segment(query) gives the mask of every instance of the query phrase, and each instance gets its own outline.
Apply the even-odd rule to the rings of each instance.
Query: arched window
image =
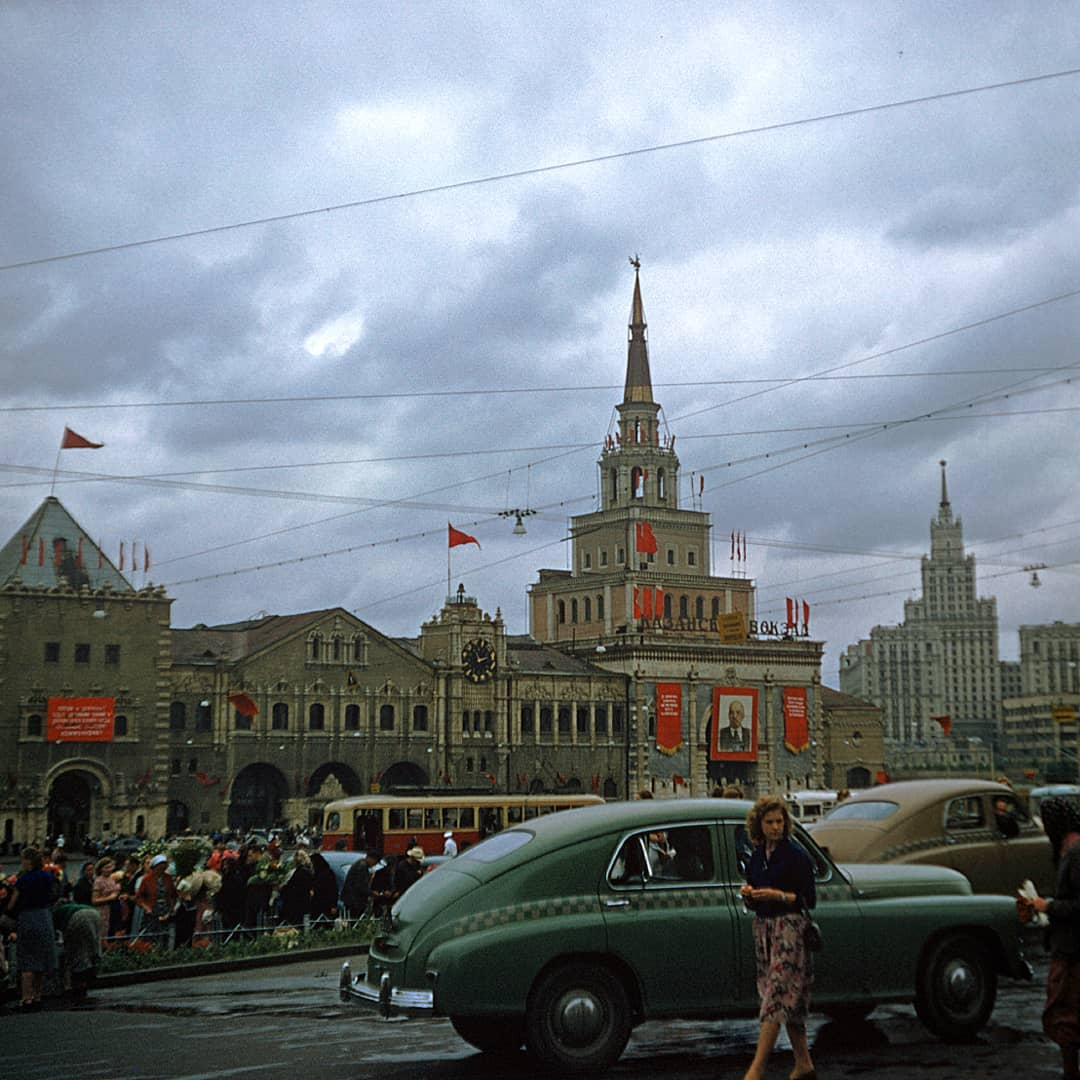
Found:
[[[532,705],[522,705],[520,709],[520,714],[521,730],[522,734],[534,734],[534,713]]]
[[[321,659],[321,655],[322,641],[321,636],[317,633],[313,633],[310,638],[310,660],[317,661]]]
[[[558,602],[558,624],[565,624],[566,620],[566,609],[564,600],[560,599]]]
[[[341,637],[335,635],[332,641],[332,656],[334,661],[340,661],[342,657],[342,641]]]
[[[616,469],[610,469],[610,479],[611,499],[613,503],[618,503],[618,474]]]
[[[394,705],[387,703],[380,706],[379,721],[380,730],[389,731],[394,729],[395,717]]]
[[[473,732],[481,732],[481,713],[478,709],[473,712]]]
[[[359,731],[360,727],[360,709],[358,705],[354,704],[346,705],[344,716],[344,723],[347,730]]]
[[[716,618],[720,613],[720,602],[718,597],[714,597],[711,602],[711,617]]]
[[[679,601],[679,613],[681,618],[688,618],[689,614],[689,604],[688,597],[682,594]]]
[[[210,701],[206,700],[199,703],[196,710],[196,730],[202,732],[207,732],[212,730],[212,709]]]
[[[542,706],[540,712],[540,734],[550,734],[552,731],[552,711],[550,707],[546,706]]]
[[[178,701],[173,701],[170,705],[170,730],[175,731],[181,731],[185,729],[186,723],[186,706],[184,702]]]
[[[666,478],[664,469],[660,468],[657,472],[657,490],[658,498],[662,500],[666,498]]]
[[[413,731],[428,731],[428,707],[423,704],[414,705],[413,714]]]
[[[672,599],[669,593],[664,593],[663,610],[663,614],[664,618],[669,619],[672,617]]]
[[[631,489],[630,493],[632,499],[640,499],[644,497],[644,474],[641,467],[635,466],[631,471]]]
[[[493,732],[493,710],[484,710],[484,732]]]
[[[114,720],[114,737],[123,737],[128,735],[128,719],[126,715],[117,715]]]
[[[287,703],[281,702],[277,702],[272,707],[272,730],[288,730],[288,723],[289,709]]]
[[[578,735],[589,735],[589,710],[587,706],[578,706],[576,714],[576,727]]]
[[[704,618],[704,599],[702,596],[698,596],[695,601],[695,617],[700,620]]]
[[[308,724],[309,730],[316,731],[324,730],[325,726],[325,708],[323,704],[316,702],[309,707],[309,713]]]
[[[462,732],[466,734],[470,732],[470,713],[467,709],[462,712]]]
[[[575,625],[578,621],[578,600],[574,597],[571,601],[571,622]]]
[[[596,597],[596,616],[598,620],[602,620],[604,617],[604,598],[602,594],[598,594]]]
[[[560,707],[558,711],[558,727],[559,733],[569,735],[571,728],[570,708],[566,707]]]
[[[583,603],[583,610],[584,622],[588,623],[592,621],[591,602],[591,598],[585,597]]]

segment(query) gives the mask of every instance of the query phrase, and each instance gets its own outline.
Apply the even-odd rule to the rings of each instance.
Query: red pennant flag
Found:
[[[144,544],[144,573],[148,573],[150,569],[151,563],[150,553],[148,547]]]
[[[889,774],[885,771],[877,771],[875,775],[875,782],[878,784],[884,784],[890,782]]]
[[[939,724],[945,737],[949,737],[951,730],[951,716],[947,715],[943,715],[941,716],[933,716],[929,719]]]
[[[241,692],[234,692],[227,695],[228,702],[233,705],[236,711],[242,715],[252,717],[258,714],[259,711],[256,703],[248,694]]]
[[[38,566],[44,566],[44,539],[39,537],[38,554]]]
[[[646,587],[642,590],[643,595],[642,600],[643,600],[642,607],[643,617],[650,620],[653,616],[653,592],[652,588]]]
[[[804,600],[802,603],[803,617],[803,621],[804,625],[808,625],[809,619],[810,607],[808,603]]]
[[[635,549],[637,553],[655,554],[658,549],[657,542],[650,525],[648,522],[641,522],[636,525],[635,534]]]
[[[78,434],[65,426],[61,445],[61,449],[81,448],[87,448],[94,449],[101,448],[106,444],[93,442]]]
[[[28,539],[24,533],[21,539],[21,565],[27,565],[29,545]]]
[[[451,548],[462,545],[472,543],[480,547],[479,541],[474,537],[462,531],[455,529],[452,525],[448,523],[448,547]]]
[[[664,590],[660,587],[655,588],[654,610],[656,618],[663,618]]]
[[[793,606],[793,600],[789,596],[786,600],[786,626],[790,626],[794,625]]]
[[[699,479],[699,498],[703,494],[704,482],[704,478],[702,475]]]
[[[104,565],[103,542],[100,539],[97,546],[98,550],[98,569],[102,569]]]

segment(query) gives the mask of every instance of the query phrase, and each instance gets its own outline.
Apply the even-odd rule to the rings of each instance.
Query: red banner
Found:
[[[807,700],[807,691],[805,687],[784,687],[782,691],[782,699],[784,719],[784,739],[786,748],[793,753],[801,753],[810,746]]]
[[[49,742],[112,742],[114,730],[114,698],[49,698],[47,709],[47,738]]]
[[[680,684],[658,683],[656,687],[656,749],[666,755],[671,756],[683,747],[682,728],[682,689]]]

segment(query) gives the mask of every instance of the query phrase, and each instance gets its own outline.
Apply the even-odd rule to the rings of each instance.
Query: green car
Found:
[[[447,1016],[463,1039],[485,1052],[514,1052],[524,1044],[542,1063],[564,1072],[593,1071],[617,1061],[635,1024],[663,1017],[752,1017],[758,1012],[751,916],[738,895],[750,849],[744,824],[749,802],[709,799],[613,803],[548,815],[494,835],[418,881],[396,904],[372,943],[365,972],[354,978],[347,963],[342,969],[340,996],[394,1013]],[[961,873],[936,866],[835,865],[798,826],[794,836],[815,862],[818,898],[815,914],[826,942],[816,961],[813,1007],[833,1016],[865,1017],[877,1003],[914,1001],[923,1023],[944,1040],[969,1039],[984,1026],[994,1006],[998,975],[1030,980],[1032,971],[1023,958],[1014,903],[1004,896],[975,895]]]

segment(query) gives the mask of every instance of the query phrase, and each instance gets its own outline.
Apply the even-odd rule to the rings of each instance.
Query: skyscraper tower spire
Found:
[[[635,255],[630,261],[635,270],[635,279],[629,328],[627,366],[623,403],[653,403],[650,368],[648,356],[647,335],[647,324],[645,320],[639,279],[640,259]]]
[[[947,492],[946,475],[946,460],[942,458],[939,462],[941,469],[941,496],[938,519],[942,523],[949,523],[952,519],[952,514]]]

